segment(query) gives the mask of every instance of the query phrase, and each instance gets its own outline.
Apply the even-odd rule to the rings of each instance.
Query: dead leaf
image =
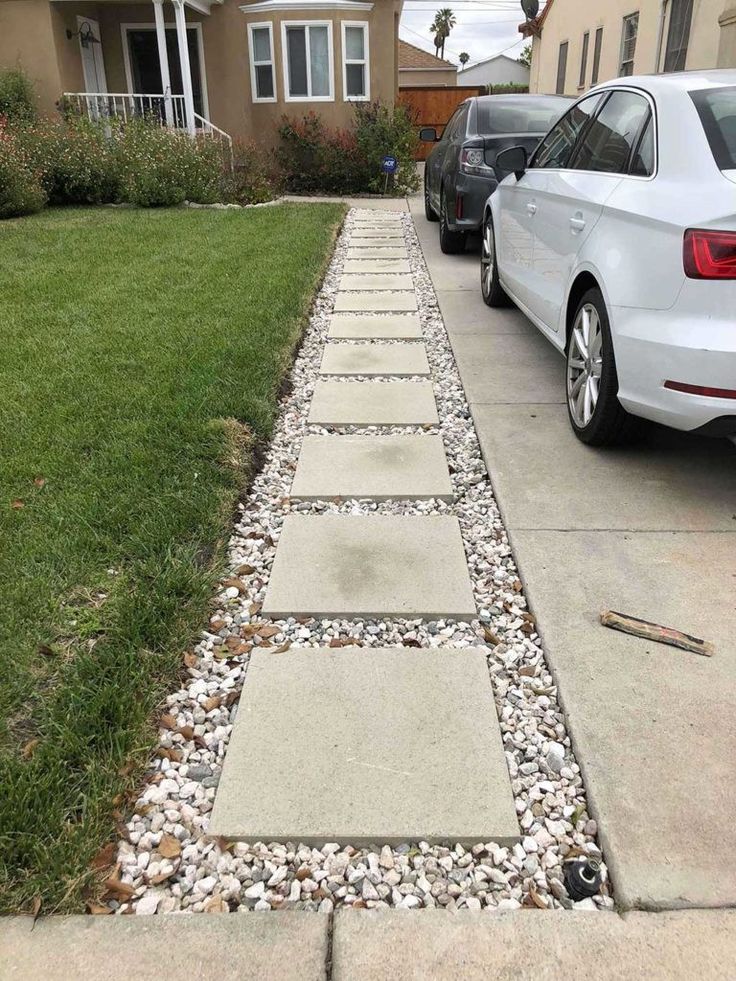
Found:
[[[290,649],[292,641],[287,641],[278,647],[274,649],[273,653],[277,654],[286,652]]]
[[[165,728],[173,730],[176,729],[177,723],[176,719],[173,715],[169,714],[163,714],[160,719],[160,725]]]
[[[519,675],[523,676],[534,677],[537,672],[537,668],[533,666],[529,665],[523,665],[519,670]]]
[[[37,919],[40,913],[42,905],[42,901],[40,896],[36,895],[32,902],[31,909],[31,913],[34,919]]]
[[[189,668],[194,668],[198,666],[199,660],[197,656],[191,652],[186,652],[183,657],[185,665]]]
[[[329,648],[341,648],[343,645],[343,641],[339,638],[332,638],[329,643]]]
[[[226,588],[235,587],[240,593],[244,593],[247,589],[246,584],[238,578],[232,577],[223,581],[223,587]]]
[[[115,842],[108,842],[92,859],[89,864],[92,869],[99,871],[106,869],[114,865],[117,852],[117,846]]]
[[[89,915],[112,915],[112,910],[107,906],[90,901],[86,902],[86,910]]]
[[[521,591],[523,587],[521,581],[517,578],[512,584],[512,588],[516,593],[521,592]]]
[[[240,694],[240,690],[231,690],[227,695],[225,699],[225,704],[228,708],[238,700]]]
[[[204,904],[204,912],[209,913],[214,913],[229,912],[229,907],[219,894],[210,897]]]
[[[115,874],[106,880],[104,884],[106,889],[106,893],[114,895],[117,898],[128,899],[134,895],[136,890],[132,884],[126,883],[121,880]]]
[[[228,636],[225,641],[225,646],[232,652],[237,650],[241,646],[242,642],[240,638],[235,636]]]
[[[25,744],[20,752],[24,760],[29,760],[33,755],[40,742],[40,738],[34,738]]]
[[[24,508],[24,502],[20,499],[14,499],[11,504],[11,508],[17,510]]]
[[[260,612],[262,605],[260,602],[255,602],[250,605],[249,610],[249,616],[253,616]]]
[[[189,725],[185,725],[177,730],[186,740],[190,740],[194,738],[194,731],[193,727]]]
[[[227,625],[224,620],[218,618],[210,621],[211,632],[217,633]]]
[[[246,563],[239,566],[236,570],[238,575],[250,575],[256,572],[258,570],[253,566]]]
[[[280,628],[273,626],[265,626],[258,630],[258,636],[264,639],[267,639],[276,635],[280,633]]]
[[[46,483],[46,479],[38,475],[33,481],[34,485],[39,489],[44,487]]]
[[[535,906],[536,906],[540,909],[547,909],[548,907],[546,902],[539,894],[533,886],[529,889],[529,895],[531,898]]]
[[[419,648],[421,647],[421,643],[413,637],[409,639],[403,639],[403,647]]]
[[[177,869],[173,869],[169,872],[161,873],[157,875],[151,877],[147,879],[148,883],[152,885],[157,885],[163,883],[174,875]]]
[[[483,629],[483,634],[486,641],[492,645],[496,646],[502,643],[501,639],[492,631],[488,628],[484,626]]]
[[[176,858],[182,853],[181,844],[175,836],[167,833],[164,833],[158,846],[157,850],[162,857],[167,858]]]
[[[219,696],[212,696],[207,698],[203,704],[203,706],[206,712],[209,712],[220,706],[221,700]]]
[[[236,842],[231,841],[223,837],[219,837],[216,839],[216,843],[221,852],[226,852],[231,851]]]

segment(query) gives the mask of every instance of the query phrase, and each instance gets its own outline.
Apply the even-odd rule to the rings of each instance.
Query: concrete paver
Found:
[[[335,314],[330,318],[328,338],[335,339],[422,339],[422,331],[419,316],[415,313],[406,313],[402,314],[385,314],[371,315],[349,314]]]
[[[385,227],[372,227],[358,226],[353,231],[351,235],[351,243],[360,240],[396,240],[402,242],[404,241],[403,233],[399,228]]]
[[[316,384],[308,418],[309,424],[331,426],[356,425],[397,426],[420,425],[438,425],[439,421],[432,384],[427,382],[374,382],[370,383],[322,381]]]
[[[374,617],[392,616],[433,620],[444,617],[467,619],[477,615],[457,517],[447,515],[305,515],[293,514],[286,515],[263,605],[263,614],[275,618],[294,616],[343,617]]]
[[[288,911],[274,916],[252,915],[77,916],[41,918],[34,923],[32,916],[4,918],[0,926],[0,975],[3,981],[41,979],[45,981],[103,981],[113,976],[137,981],[159,981],[163,978],[194,978],[215,981],[261,981],[266,978],[277,978],[281,981],[325,981],[328,950],[328,918],[304,912]]]
[[[337,293],[334,309],[337,312],[393,312],[416,311],[418,307],[415,293],[411,291],[395,291],[373,293],[365,292]]]
[[[411,290],[413,286],[413,280],[410,274],[402,274],[380,273],[376,274],[364,273],[362,274],[344,274],[341,278],[338,285],[338,291],[359,291],[363,290],[380,291]]]
[[[396,258],[359,259],[348,259],[344,262],[343,269],[344,273],[358,274],[385,273],[397,274],[402,273],[410,273],[410,265],[407,259]]]
[[[546,981],[593,979],[597,981],[690,981],[694,978],[722,981],[732,978],[736,949],[736,911],[710,911],[627,914],[530,910],[501,913],[433,910],[409,912],[398,910],[339,910],[335,917],[332,953],[332,981],[372,981],[389,978],[393,981]]]
[[[408,252],[405,246],[372,246],[358,247],[349,245],[346,254],[346,260],[381,259],[408,259]]]
[[[453,492],[442,440],[438,435],[348,436],[324,436],[308,435],[304,438],[290,495],[293,500],[328,500],[338,498],[370,498],[374,500],[435,498],[452,501]]]
[[[303,842],[318,846],[330,841],[357,846],[425,840],[432,842],[517,841],[519,832],[485,655],[479,649],[383,649],[353,648],[294,649],[277,656],[254,650],[212,814],[210,833],[243,840]]]
[[[330,344],[325,347],[320,369],[320,375],[412,376],[429,375],[429,366],[424,344],[398,342],[394,344]]]

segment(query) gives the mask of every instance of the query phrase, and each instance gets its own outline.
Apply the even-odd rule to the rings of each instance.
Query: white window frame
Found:
[[[640,11],[638,10],[625,15],[622,20],[620,51],[619,62],[619,75],[624,77],[624,66],[631,64],[631,72],[626,74],[629,76],[635,73],[635,67],[636,49],[638,41],[638,30],[640,23]],[[634,37],[634,50],[631,58],[624,60],[626,44],[626,28],[628,23],[634,19],[636,17],[636,33]]]
[[[342,63],[343,97],[345,102],[370,101],[370,61],[369,38],[369,21],[350,21],[342,20],[341,25]],[[364,58],[361,60],[347,59],[346,32],[347,27],[359,28],[363,29]],[[347,77],[347,68],[348,64],[364,65],[365,93],[360,96],[348,96]]]
[[[278,98],[273,29],[273,21],[248,23],[248,34],[251,88],[252,102],[257,103],[275,103]],[[253,35],[254,29],[268,29],[270,49],[270,60],[256,62]],[[274,94],[272,97],[258,97],[256,67],[269,65],[271,69],[273,90]]]
[[[282,55],[284,87],[284,101],[305,103],[314,102],[334,102],[334,69],[333,26],[332,21],[322,20],[299,20],[297,21],[282,21],[281,28]],[[287,39],[287,28],[293,27],[305,28],[307,75],[307,85],[309,94],[305,96],[290,96],[289,63]],[[311,71],[310,34],[308,27],[326,27],[328,34],[328,50],[329,68],[328,72],[329,88],[329,94],[325,96],[312,96],[311,91],[312,84]]]

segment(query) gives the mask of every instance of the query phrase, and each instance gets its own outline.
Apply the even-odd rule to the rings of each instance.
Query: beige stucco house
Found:
[[[441,87],[457,85],[457,66],[405,41],[400,38],[398,53],[399,64],[398,81],[399,88],[423,86]]]
[[[548,0],[543,12],[533,21],[520,25],[520,33],[533,39],[530,91],[576,95],[594,84],[624,75],[722,67],[736,67],[736,0]]]
[[[154,112],[168,123],[192,130],[216,127],[233,136],[275,143],[277,124],[284,113],[297,117],[313,109],[331,126],[348,126],[353,118],[352,101],[378,99],[392,106],[398,86],[398,26],[403,0],[142,0],[133,3],[116,0],[0,0],[0,67],[22,66],[35,83],[42,111],[52,113],[64,93],[90,114]]]

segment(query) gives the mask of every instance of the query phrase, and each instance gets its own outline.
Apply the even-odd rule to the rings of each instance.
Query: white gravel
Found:
[[[350,211],[291,374],[292,389],[283,399],[273,441],[241,511],[230,542],[230,571],[216,600],[217,608],[198,646],[187,656],[188,684],[169,696],[157,757],[118,851],[122,879],[137,889],[131,902],[109,902],[117,912],[225,911],[239,909],[299,908],[329,912],[337,905],[511,909],[523,906],[572,907],[561,878],[564,858],[578,853],[600,857],[594,821],[588,815],[582,779],[572,751],[556,689],[531,617],[487,475],[444,326],[410,216],[402,217],[445,445],[456,501],[289,503],[289,492],[303,435],[328,429],[305,425],[354,213]],[[339,646],[347,642],[370,646],[485,646],[523,838],[512,850],[483,842],[468,850],[410,842],[395,848],[358,849],[330,844],[319,850],[297,843],[228,844],[207,838],[207,825],[252,647]],[[260,610],[284,515],[292,511],[315,513],[455,514],[459,520],[480,618],[471,622],[404,620],[263,620]],[[612,908],[606,880],[600,895],[577,905],[583,908]],[[340,432],[377,432],[374,427],[341,427]]]

